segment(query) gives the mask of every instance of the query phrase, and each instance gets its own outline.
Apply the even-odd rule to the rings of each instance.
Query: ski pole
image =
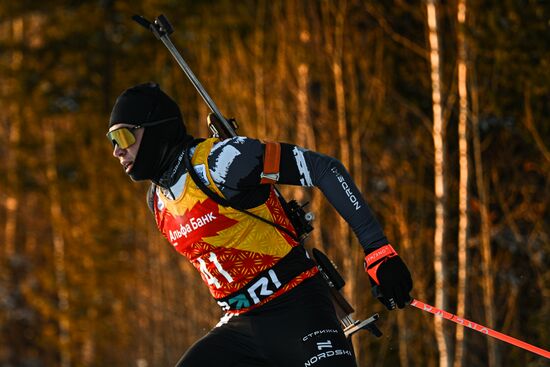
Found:
[[[476,323],[435,307],[418,300],[414,299],[410,304],[410,305],[422,310],[429,312],[436,316],[441,317],[461,325],[503,341],[544,357],[550,360],[550,352],[541,348],[532,345],[512,337]]]

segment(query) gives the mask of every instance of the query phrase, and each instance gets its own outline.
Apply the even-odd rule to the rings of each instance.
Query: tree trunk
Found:
[[[362,157],[363,145],[361,139],[363,132],[361,127],[359,94],[360,92],[357,80],[354,55],[348,51],[344,56],[346,68],[346,80],[348,83],[348,89],[349,103],[346,104],[348,108],[349,114],[347,114],[351,128],[348,140],[353,148],[353,154],[348,158],[349,162],[348,168],[352,175],[354,181],[361,192],[364,192],[363,187],[363,164]],[[349,253],[350,261],[349,277],[353,277],[353,285],[358,286],[358,279],[357,275],[364,257],[364,252],[356,249],[361,249],[359,243],[354,236],[350,236],[350,243],[354,246]],[[357,361],[360,361],[364,354],[362,348],[358,347],[355,349]],[[362,294],[365,289],[355,289],[349,289],[355,294]],[[359,309],[360,300],[356,299],[353,305]],[[360,343],[360,339],[356,338],[356,345]],[[403,320],[403,318],[398,317],[398,322]],[[348,147],[349,153],[352,149]]]
[[[531,104],[531,86],[526,84],[524,95],[524,105],[525,117],[523,121],[527,129],[531,134],[535,143],[535,144],[543,156],[545,160],[546,165],[550,165],[550,152],[548,148],[545,143],[544,139],[538,131],[534,122]]]
[[[468,107],[467,78],[467,57],[465,39],[466,0],[459,0],[457,12],[458,28],[458,69],[459,115],[458,135],[459,141],[459,165],[460,169],[459,180],[459,216],[458,239],[458,274],[457,297],[457,315],[466,315],[467,276],[468,262],[467,247],[469,235],[468,200],[469,202],[469,164],[468,157],[469,153],[468,134],[468,122],[469,118]],[[464,327],[457,325],[455,337],[455,354],[454,367],[461,367],[463,364],[464,349],[465,345],[464,340]]]
[[[4,190],[4,205],[6,212],[6,219],[4,227],[4,258],[9,261],[15,255],[16,239],[17,217],[19,202],[18,187],[19,189],[17,170],[18,154],[21,129],[21,105],[14,103],[3,108],[8,111],[7,116],[8,121],[7,128],[7,145],[8,147],[5,161],[7,189]],[[11,40],[14,44],[23,43],[24,31],[24,19],[20,17],[11,21],[10,28],[10,35]],[[22,51],[13,51],[11,57],[11,67],[12,75],[19,75],[23,56]],[[15,93],[16,89],[16,77],[9,79],[8,86],[9,93]]]
[[[69,289],[67,281],[66,256],[65,249],[65,241],[63,233],[64,223],[64,219],[61,204],[61,197],[57,172],[57,161],[55,149],[55,121],[51,120],[44,123],[42,128],[44,141],[44,156],[46,164],[46,175],[48,183],[48,193],[50,201],[51,229],[52,235],[57,302],[59,314],[58,318],[60,359],[60,367],[71,367],[71,353],[70,346],[71,336],[70,329],[71,327],[69,313]]]
[[[403,203],[406,199],[400,202],[396,200],[394,206],[395,219],[401,241],[400,244],[400,253],[403,258],[410,259],[412,252],[412,242],[409,227],[407,223],[407,217]],[[399,342],[399,359],[401,367],[410,367],[409,350],[409,343],[411,336],[409,331],[409,327],[405,313],[401,312],[397,312],[397,323],[399,330],[399,334],[398,338]],[[411,265],[410,261],[407,262]]]
[[[482,261],[482,281],[484,309],[486,318],[486,325],[490,328],[495,329],[494,295],[495,293],[494,287],[492,258],[491,251],[491,224],[489,216],[489,207],[487,188],[484,178],[484,171],[482,157],[481,144],[479,130],[479,114],[478,109],[479,97],[477,91],[477,85],[472,83],[471,93],[472,95],[472,123],[476,184],[479,197],[480,216],[481,218],[480,249]],[[489,367],[497,367],[501,365],[497,349],[497,345],[493,339],[487,338],[488,345]]]
[[[298,110],[296,134],[296,144],[313,150],[316,150],[316,140],[314,135],[310,117],[310,110],[308,92],[309,78],[309,66],[305,62],[298,65],[298,89],[297,94],[298,106]],[[306,197],[304,190],[299,190],[295,192],[295,199],[302,204],[306,201],[311,200],[311,205],[305,209],[310,210],[315,214],[315,223],[322,223],[321,200],[321,194],[318,190],[312,191],[310,197]],[[311,234],[310,240],[313,246],[320,247],[323,252],[325,250],[322,235],[322,231],[318,230],[314,230]]]
[[[447,278],[446,259],[444,247],[447,229],[447,216],[446,209],[447,193],[445,179],[445,160],[445,125],[443,119],[441,89],[441,79],[442,75],[440,61],[439,34],[436,8],[438,0],[427,0],[426,4],[427,10],[427,18],[429,30],[429,38],[432,90],[433,118],[434,164],[435,214],[434,253],[435,287],[435,306],[444,310],[448,309]],[[434,326],[439,352],[440,367],[448,367],[452,365],[452,357],[450,351],[450,339],[446,333],[442,318],[436,317],[434,321]]]
[[[20,197],[20,179],[18,173],[21,127],[21,113],[22,105],[13,101],[9,101],[9,97],[17,93],[19,76],[23,59],[23,53],[17,49],[10,52],[7,67],[10,73],[10,77],[5,77],[3,93],[0,99],[0,108],[4,112],[0,118],[0,142],[4,148],[0,154],[2,158],[0,171],[6,186],[0,186],[0,208],[6,209],[3,213],[0,209],[0,218],[4,219],[3,227],[0,231],[0,289],[3,295],[2,299],[14,299],[19,291],[19,284],[16,279],[17,270],[13,267],[16,251],[19,203]],[[24,42],[24,34],[25,26],[23,17],[18,17],[0,26],[0,31],[7,36],[0,36],[1,41],[21,46]],[[0,307],[0,322],[7,331],[18,324],[13,311],[14,305],[8,306],[8,302],[4,302]],[[4,355],[4,361],[10,360],[14,362],[19,358],[18,347],[8,342],[0,347],[0,355]]]
[[[297,60],[297,86],[295,96],[297,103],[296,138],[296,144],[305,148],[313,150],[317,150],[317,142],[314,133],[314,127],[311,118],[311,103],[308,89],[311,83],[310,66],[307,59],[311,45],[311,35],[308,29],[308,20],[303,8],[297,4],[293,4],[289,6],[289,12],[296,17],[296,24],[300,45]],[[295,190],[294,197],[298,202],[303,203],[310,200],[311,204],[305,209],[312,211],[315,215],[314,228],[316,223],[322,223],[322,217],[321,206],[322,194],[317,190],[308,191],[306,190]],[[311,233],[309,241],[312,245],[325,251],[324,242],[322,236],[322,231],[318,228]]]
[[[256,6],[256,25],[254,43],[254,59],[253,63],[254,83],[254,96],[256,112],[256,121],[254,122],[257,128],[257,137],[261,139],[267,139],[267,121],[265,101],[264,58],[264,25],[266,17],[266,4],[265,0],[259,0]]]
[[[298,90],[297,92],[298,112],[296,124],[296,141],[298,145],[311,149],[315,149],[314,144],[314,138],[311,127],[311,122],[309,118],[309,101],[307,88],[309,81],[309,66],[305,63],[300,63],[298,67]],[[299,191],[303,193],[303,190]]]
[[[324,2],[322,7],[323,15],[327,24],[323,27],[326,29],[327,54],[331,57],[331,68],[334,85],[334,91],[336,99],[337,132],[338,136],[339,157],[344,166],[349,170],[350,168],[350,155],[349,136],[347,126],[346,110],[345,89],[343,74],[343,57],[344,35],[344,28],[346,4],[346,0],[342,0],[334,4],[330,2]],[[355,275],[355,269],[351,256],[343,255],[343,266],[345,275],[348,285],[344,290],[347,299],[353,304],[355,299],[354,291]],[[348,225],[342,217],[338,216],[338,234],[336,239],[341,245],[339,246],[342,253],[349,254],[350,240],[350,230]],[[334,13],[334,26],[331,26],[333,13]]]

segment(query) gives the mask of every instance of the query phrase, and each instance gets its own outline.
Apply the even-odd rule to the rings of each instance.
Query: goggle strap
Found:
[[[135,127],[137,128],[144,127],[148,127],[155,126],[159,124],[173,120],[177,120],[178,117],[177,116],[173,117],[172,117],[164,119],[146,123],[143,123]]]

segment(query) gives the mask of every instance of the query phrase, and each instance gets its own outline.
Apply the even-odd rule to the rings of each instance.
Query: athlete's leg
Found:
[[[255,315],[253,323],[254,332],[262,342],[263,352],[279,367],[302,367],[306,366],[323,367],[356,367],[355,356],[351,346],[343,332],[340,323],[335,314],[333,305],[323,280],[317,277],[306,281],[301,285],[281,297]]]
[[[177,364],[176,367],[201,367],[212,366],[235,367],[274,367],[262,355],[259,348],[250,333],[250,327],[247,320],[242,319],[239,317],[234,317],[228,323],[213,329],[207,334],[193,345],[184,355]]]

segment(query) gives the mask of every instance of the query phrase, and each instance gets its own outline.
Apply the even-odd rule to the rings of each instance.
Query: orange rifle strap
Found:
[[[280,143],[268,141],[264,142],[265,146],[264,158],[263,163],[263,171],[261,174],[261,184],[274,184],[278,181],[279,177],[280,158],[281,152],[281,148]]]

